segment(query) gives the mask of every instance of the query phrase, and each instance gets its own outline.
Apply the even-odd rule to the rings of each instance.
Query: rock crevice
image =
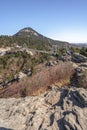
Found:
[[[14,98],[4,99],[0,99],[0,130],[86,130],[87,128],[87,89],[81,88],[73,88],[75,87],[67,88],[69,87],[58,89],[57,87],[53,87],[51,91],[47,92],[46,92],[40,96],[32,97],[28,97],[16,99]]]

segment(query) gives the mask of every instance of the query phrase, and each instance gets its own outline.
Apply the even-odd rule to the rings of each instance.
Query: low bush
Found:
[[[83,47],[80,49],[80,54],[81,54],[87,57],[87,48]]]
[[[31,78],[30,80],[26,79],[26,80],[22,85],[26,86],[23,88],[26,88],[26,95],[38,95],[39,93],[43,93],[42,92],[47,90],[48,89],[48,85],[49,86],[56,83],[59,87],[60,84],[60,82],[62,87],[64,84],[69,84],[70,82],[70,78],[71,80],[72,75],[74,72],[74,70],[71,63],[67,62],[68,63],[62,63],[57,66],[56,66],[49,68],[46,69],[38,73],[32,77]]]
[[[0,93],[0,97],[23,97],[31,95],[39,95],[45,91],[49,89],[49,86],[56,83],[59,86],[63,86],[65,84],[69,84],[70,82],[70,80],[74,72],[74,70],[71,63],[69,62],[65,62],[67,63],[60,63],[59,65],[48,68],[44,68],[44,69],[28,78],[24,79],[22,79],[24,80],[17,83],[13,84],[4,90]]]

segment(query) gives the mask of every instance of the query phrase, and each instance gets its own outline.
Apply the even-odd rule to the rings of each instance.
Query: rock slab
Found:
[[[87,89],[81,88],[76,88],[72,87],[70,88],[64,87],[66,88],[61,88],[54,87],[51,91],[47,92],[46,92],[40,96],[32,97],[28,97],[16,99],[14,98],[4,99],[0,99],[0,130],[87,130]]]

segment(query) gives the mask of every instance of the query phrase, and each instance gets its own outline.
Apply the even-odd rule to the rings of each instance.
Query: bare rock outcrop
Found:
[[[13,98],[5,99],[0,99],[0,130],[87,130],[87,89],[81,88],[75,88],[73,87],[69,88],[67,87],[63,88],[53,87],[51,91],[46,92],[40,96],[36,96],[34,98],[33,96],[22,98],[17,99]]]
[[[87,62],[87,57],[84,56],[78,53],[74,53],[72,56],[72,61],[77,62],[75,63],[79,63],[84,62],[82,63]]]
[[[77,86],[78,87],[82,87],[87,88],[87,62],[85,63],[83,63],[78,66],[75,70],[75,72],[73,76],[72,81],[73,85]]]

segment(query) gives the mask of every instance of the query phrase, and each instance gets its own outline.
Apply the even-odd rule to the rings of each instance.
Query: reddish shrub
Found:
[[[54,66],[50,68],[48,68],[38,73],[31,78],[31,80],[28,80],[24,81],[28,84],[25,85],[26,89],[27,95],[32,95],[33,93],[37,95],[37,91],[41,90],[42,88],[42,92],[43,91],[47,90],[48,86],[50,86],[50,85],[55,83],[56,82],[60,82],[64,80],[66,80],[70,81],[70,79],[74,71],[72,70],[74,70],[71,63],[67,62],[68,63],[62,63],[57,66]]]
[[[50,85],[55,83],[56,82],[60,82],[66,80],[68,80],[69,81],[73,73],[73,69],[74,70],[71,63],[69,62],[65,62],[67,63],[60,63],[59,65],[48,68],[46,68],[32,76],[31,78],[27,78],[22,81],[18,83],[14,84],[7,88],[2,91],[1,90],[0,97],[18,97],[22,96],[23,97],[29,95],[37,95],[47,90]]]

